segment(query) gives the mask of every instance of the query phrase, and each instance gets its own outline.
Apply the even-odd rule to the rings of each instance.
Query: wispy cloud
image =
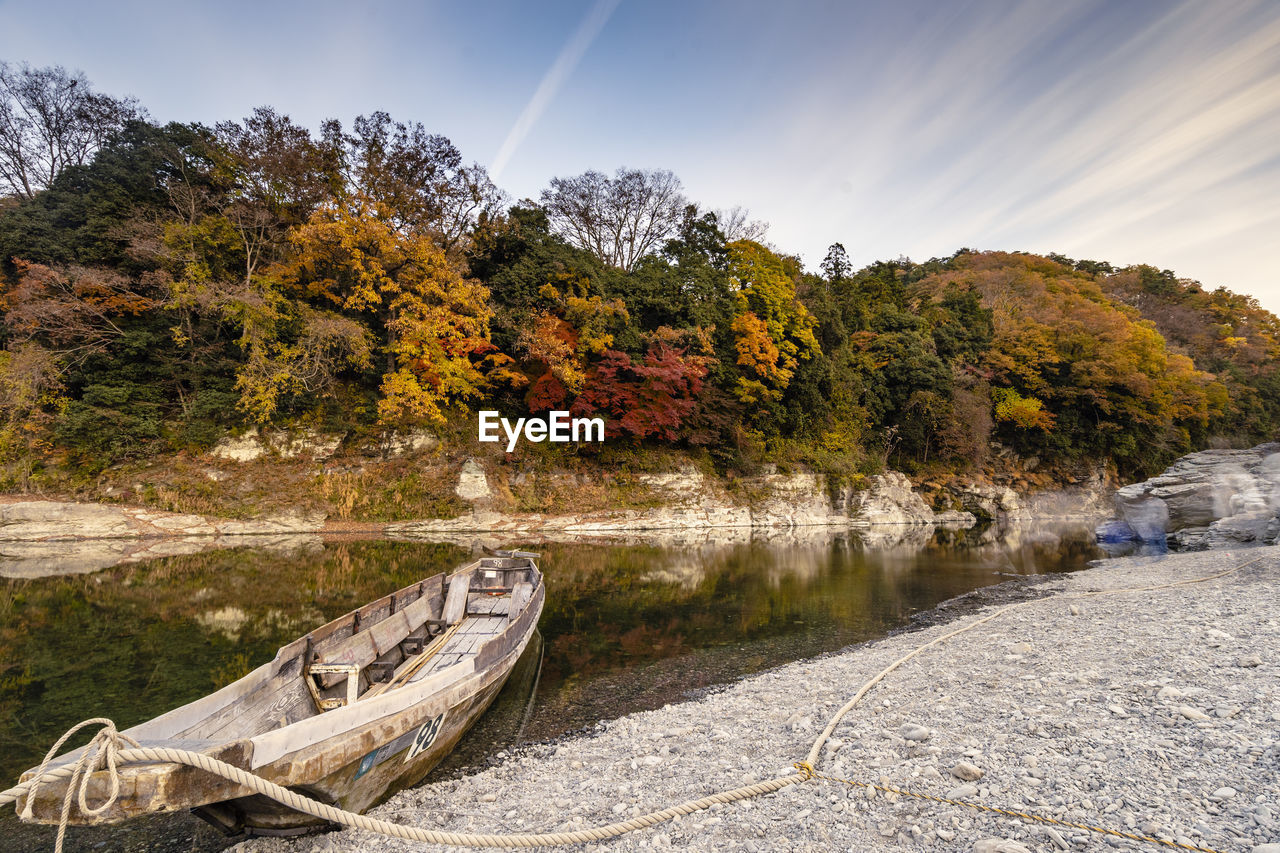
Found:
[[[830,86],[816,90],[783,121],[794,133],[786,142],[796,169],[768,175],[769,203],[752,205],[773,221],[775,240],[802,248],[812,263],[831,239],[846,240],[857,261],[903,253],[919,258],[947,253],[961,246],[1057,251],[1122,263],[1145,261],[1218,285],[1256,294],[1271,308],[1280,308],[1280,290],[1260,238],[1277,218],[1274,203],[1280,176],[1280,8],[1262,1],[1209,6],[1188,0],[1177,4],[1125,7],[1063,4],[1053,7],[990,3],[967,7],[963,15],[928,22],[905,38],[879,68],[845,68],[862,85],[844,90],[843,110],[834,110]]]
[[[606,24],[620,0],[597,0],[582,21],[544,76],[534,94],[517,119],[499,149],[489,169],[492,178],[497,182],[511,158],[575,68],[587,50]]]

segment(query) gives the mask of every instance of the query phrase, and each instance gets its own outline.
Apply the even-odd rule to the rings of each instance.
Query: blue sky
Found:
[[[157,119],[208,122],[243,116],[267,103],[308,125],[381,109],[449,136],[468,158],[496,168],[498,183],[514,197],[535,197],[551,177],[622,166],[672,169],[691,198],[711,208],[741,205],[771,224],[770,241],[816,267],[830,242],[842,241],[857,264],[880,258],[945,256],[960,247],[1059,252],[1120,263],[1146,262],[1253,296],[1280,312],[1280,18],[1276,2],[1020,2],[1016,3],[680,2],[621,0],[526,3],[235,3],[216,4],[0,2],[0,59],[82,69],[101,91],[137,96]]]

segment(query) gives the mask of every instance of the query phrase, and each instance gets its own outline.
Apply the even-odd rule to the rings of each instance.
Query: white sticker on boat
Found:
[[[418,731],[404,760],[407,763],[430,747],[438,735],[445,715],[442,713],[423,725]]]

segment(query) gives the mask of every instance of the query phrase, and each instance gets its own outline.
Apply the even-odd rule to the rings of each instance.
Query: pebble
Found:
[[[975,781],[981,778],[985,775],[984,771],[975,765],[968,762],[959,762],[951,768],[950,773],[955,777],[967,781]]]
[[[1237,793],[1236,789],[1229,786],[1225,786],[1217,789],[1209,796],[1209,799],[1216,802],[1221,802],[1234,797]]]
[[[1235,853],[1280,853],[1280,793],[1273,773],[1280,759],[1280,686],[1270,669],[1280,650],[1280,625],[1274,607],[1280,548],[1263,547],[1249,553],[1264,558],[1254,569],[1207,583],[1090,599],[1086,618],[1073,618],[1049,587],[1075,592],[1155,585],[1202,576],[1236,565],[1238,555],[1213,552],[1105,561],[1093,569],[1054,578],[1041,589],[1051,593],[930,651],[927,664],[897,669],[837,726],[817,766],[818,772],[1075,822],[1091,823]],[[744,784],[791,775],[829,719],[868,678],[924,642],[956,628],[957,624],[926,627],[742,679],[695,699],[597,724],[587,733],[519,747],[466,777],[436,780],[397,795],[370,814],[395,822],[457,832],[550,832],[600,826]],[[869,789],[814,782],[676,819],[646,831],[586,846],[601,853],[646,849],[770,853],[791,850],[856,850],[860,853],[1027,853],[1155,849],[1129,842]],[[325,853],[402,853],[408,845],[350,829],[324,838]],[[236,853],[307,853],[316,840],[254,839],[241,842]],[[1236,668],[1253,655],[1265,672]],[[976,770],[966,778],[951,771],[964,763]],[[924,740],[906,738],[917,727],[930,733]],[[1220,651],[1206,654],[1205,641],[1223,643]],[[448,848],[424,845],[421,853],[444,853]]]
[[[1013,839],[1002,839],[986,838],[976,842],[972,849],[973,853],[1031,853],[1030,849],[1021,843]]]
[[[1063,850],[1069,849],[1069,844],[1063,836],[1056,830],[1050,827],[1046,827],[1044,831],[1056,848]]]
[[[1260,656],[1255,654],[1238,657],[1236,661],[1237,667],[1250,668],[1261,666],[1263,662]]]
[[[908,741],[921,742],[928,740],[932,736],[932,732],[926,727],[913,723],[906,723],[901,726],[899,731],[901,736]]]

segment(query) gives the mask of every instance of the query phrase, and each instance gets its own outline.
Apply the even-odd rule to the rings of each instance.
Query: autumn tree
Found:
[[[330,122],[325,131],[331,147],[344,149],[348,182],[369,198],[377,199],[387,213],[389,222],[405,233],[430,233],[445,252],[456,248],[470,233],[481,215],[497,213],[504,197],[480,164],[466,165],[459,151],[445,136],[428,133],[420,123],[394,122],[388,114],[380,111],[355,119],[352,134],[343,134],[336,122]]]
[[[535,309],[516,341],[515,349],[533,368],[526,401],[531,411],[543,411],[564,405],[578,395],[582,390],[589,363],[614,345],[614,332],[630,318],[623,302],[616,299],[604,299],[598,295],[583,295],[589,292],[585,282],[566,282],[577,287],[561,289],[549,283],[542,288],[543,306]]]
[[[162,301],[114,271],[79,267],[55,268],[19,261],[17,282],[3,292],[4,324],[8,339],[7,348],[0,360],[0,406],[4,406],[2,444],[11,451],[31,448],[41,437],[39,428],[45,426],[78,445],[99,451],[91,464],[98,468],[118,452],[139,450],[160,436],[158,391],[134,382],[86,381],[86,364],[136,340],[135,319],[157,308]],[[78,399],[65,396],[73,383],[77,385]],[[55,420],[49,414],[55,404],[60,412]]]
[[[484,380],[473,361],[476,353],[487,349],[488,324],[491,317],[487,289],[475,281],[461,276],[429,234],[404,234],[391,212],[378,202],[359,194],[343,202],[326,204],[290,237],[297,255],[277,271],[288,294],[327,303],[345,316],[360,318],[374,331],[383,360],[378,415],[384,423],[444,420],[443,409],[449,402],[479,396]],[[361,351],[350,334],[328,338],[352,364],[360,361]]]
[[[629,272],[644,257],[659,248],[679,228],[686,205],[679,179],[668,170],[619,169],[612,178],[593,170],[570,178],[554,178],[541,197],[553,230],[570,243],[592,253],[605,263]]]
[[[615,350],[606,350],[588,373],[583,391],[574,403],[571,411],[577,415],[605,415],[607,435],[677,441],[687,421],[697,408],[710,358],[705,354],[711,345],[705,335],[695,332],[685,335],[663,327],[654,334],[641,362]],[[694,338],[687,342],[681,338]]]
[[[729,243],[728,271],[738,310],[731,323],[740,374],[735,389],[739,399],[746,403],[777,402],[781,399],[800,361],[810,359],[820,349],[814,334],[814,318],[796,297],[795,283],[783,260],[760,244],[749,241]]]

